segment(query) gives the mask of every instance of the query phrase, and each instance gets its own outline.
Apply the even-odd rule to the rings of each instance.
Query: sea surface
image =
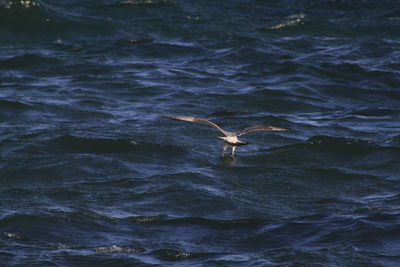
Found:
[[[400,266],[400,1],[380,0],[118,0],[0,0],[0,266]],[[251,144],[237,148],[235,157],[221,155],[223,144],[217,137],[222,134],[206,125],[164,118],[163,114],[201,117],[212,121],[229,131],[239,131],[251,125],[269,125],[289,129],[283,132],[258,131],[239,137]]]

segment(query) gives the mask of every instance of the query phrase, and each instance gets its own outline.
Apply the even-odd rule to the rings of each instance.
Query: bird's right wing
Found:
[[[194,122],[205,124],[210,126],[218,130],[225,135],[226,135],[226,132],[220,127],[216,124],[208,120],[203,119],[199,118],[184,116],[178,116],[162,115],[163,117],[180,120]]]

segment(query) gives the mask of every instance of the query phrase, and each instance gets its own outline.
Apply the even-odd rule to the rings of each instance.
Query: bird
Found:
[[[246,145],[249,143],[247,142],[239,141],[238,137],[254,131],[266,130],[267,131],[287,131],[287,129],[282,128],[273,126],[265,125],[257,125],[246,128],[239,132],[232,132],[226,131],[219,126],[213,122],[205,119],[187,116],[160,115],[163,117],[173,119],[199,123],[211,126],[221,132],[225,136],[219,137],[224,143],[223,151],[221,156],[224,156],[228,148],[232,148],[231,155],[233,158],[235,155],[235,151],[236,147]]]

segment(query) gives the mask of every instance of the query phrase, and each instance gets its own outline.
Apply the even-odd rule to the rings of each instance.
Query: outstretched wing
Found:
[[[225,135],[226,135],[226,132],[220,127],[216,124],[208,120],[203,119],[199,118],[184,116],[179,116],[161,115],[164,117],[174,119],[187,121],[200,123],[208,125],[218,130]]]
[[[286,131],[287,129],[272,126],[262,125],[258,125],[254,126],[248,127],[241,131],[238,135],[239,136],[246,134],[250,132],[262,130],[271,131]]]

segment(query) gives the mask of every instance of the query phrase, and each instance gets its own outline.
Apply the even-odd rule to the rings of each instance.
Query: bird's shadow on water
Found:
[[[222,155],[217,152],[217,150],[213,151],[196,151],[193,155],[192,161],[193,160],[199,162],[201,162],[206,165],[208,166],[212,166],[216,165],[226,167],[236,167],[234,166],[238,164],[238,156],[236,155],[232,156],[231,154],[226,154]]]
[[[227,155],[221,155],[223,156],[219,156],[219,160],[222,165],[230,167],[234,167],[236,165],[237,161],[237,156]]]

